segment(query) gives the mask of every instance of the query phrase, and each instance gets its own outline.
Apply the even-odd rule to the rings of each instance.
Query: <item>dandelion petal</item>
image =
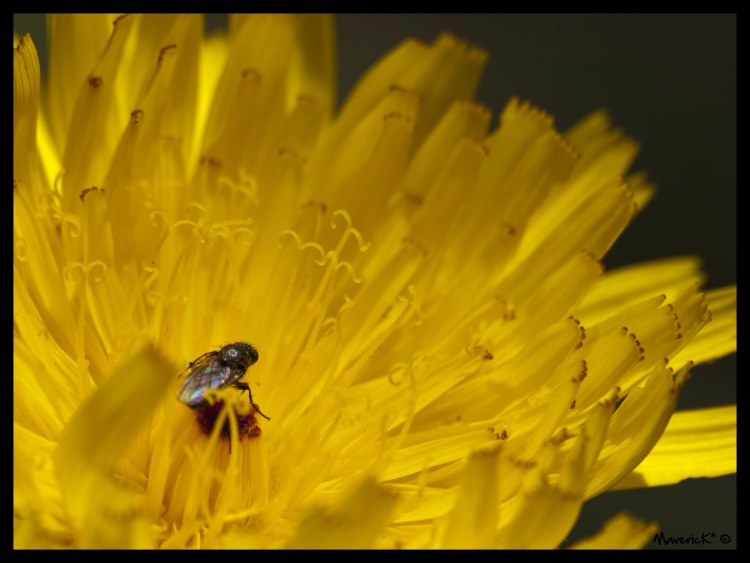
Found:
[[[134,487],[126,488],[120,485],[112,468],[136,437],[139,429],[146,423],[172,381],[177,370],[151,348],[146,348],[122,366],[81,406],[65,428],[55,455],[57,473],[66,507],[75,527],[81,530],[83,547],[122,547],[131,543],[140,544],[136,536],[143,533],[141,497]]]
[[[673,415],[662,437],[651,452],[632,473],[614,486],[612,490],[669,485],[678,483],[684,479],[702,477],[715,477],[736,473],[737,462],[736,425],[737,410],[735,405],[677,412]]]
[[[478,549],[490,547],[496,530],[498,506],[498,471],[497,450],[490,453],[476,453],[470,457],[463,475],[461,488],[458,494],[456,505],[449,517],[442,548],[461,549],[471,548]]]
[[[592,537],[581,541],[572,546],[572,549],[639,549],[645,546],[646,542],[657,532],[658,528],[655,524],[648,524],[622,513],[610,519],[599,533]]]
[[[394,497],[386,493],[373,482],[368,480],[363,483],[350,494],[348,498],[344,498],[333,512],[328,512],[323,509],[315,509],[301,522],[297,534],[285,547],[289,549],[361,549],[371,547],[385,523],[395,501]]]

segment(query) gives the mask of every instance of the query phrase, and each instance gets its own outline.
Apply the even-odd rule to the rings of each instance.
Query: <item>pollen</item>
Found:
[[[224,407],[224,401],[218,401],[213,404],[207,405],[195,410],[195,419],[201,430],[205,435],[210,436]],[[237,414],[236,417],[238,438],[241,440],[247,438],[256,438],[260,436],[261,430],[257,423],[255,409],[251,409],[250,413],[246,415]],[[220,436],[225,439],[230,439],[230,424],[228,419],[224,418]]]

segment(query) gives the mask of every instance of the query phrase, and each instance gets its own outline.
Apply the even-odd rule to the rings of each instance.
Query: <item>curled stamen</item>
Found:
[[[216,185],[217,191],[223,194],[227,192],[231,192],[233,190],[234,182],[229,177],[225,175],[221,175],[217,180]]]
[[[337,272],[342,266],[348,271],[353,282],[359,284],[362,280],[362,278],[358,276],[354,270],[353,266],[347,261],[341,261],[336,264],[335,269]]]
[[[62,223],[70,225],[71,227],[68,231],[69,236],[74,237],[74,238],[79,236],[81,232],[81,224],[80,220],[77,216],[62,212],[60,219]]]
[[[327,253],[320,259],[315,261],[315,263],[322,266],[329,262],[330,262],[334,270],[337,271],[343,267],[348,271],[352,280],[356,283],[360,283],[362,280],[356,273],[351,263],[347,261],[339,261],[337,252],[332,250]],[[306,245],[311,244],[318,246],[316,243],[306,243]]]
[[[344,294],[344,302],[339,308],[337,314],[337,318],[341,318],[344,313],[354,305],[354,301],[346,294]]]
[[[320,259],[314,262],[318,263],[322,265],[325,264],[325,252],[321,245],[317,243],[311,242],[300,244],[299,249],[302,250],[309,248],[311,248],[318,251],[321,257]]]
[[[301,239],[297,233],[290,229],[288,229],[281,232],[278,240],[279,248],[283,248],[283,240],[288,236],[292,238],[296,242],[299,249],[301,251],[308,248],[311,248],[319,252],[320,258],[314,262],[321,264],[325,264],[325,260],[326,258],[324,249],[319,244],[310,242],[306,243],[302,243]]]
[[[350,234],[357,240],[359,252],[365,252],[371,247],[372,243],[365,243],[361,234],[356,228],[350,229]]]
[[[411,363],[396,363],[391,369],[387,376],[387,380],[392,386],[396,387],[400,386],[405,378],[403,377],[406,373],[407,369],[411,368]],[[402,375],[398,380],[396,377],[397,375]]]
[[[327,317],[323,322],[321,326],[320,332],[320,336],[328,336],[332,334],[337,330],[338,326],[338,319],[334,317]]]
[[[254,242],[255,238],[255,233],[249,228],[238,228],[233,230],[232,234],[239,243],[246,245],[250,245]],[[247,235],[245,236],[237,236],[239,235]]]
[[[158,228],[163,225],[162,236],[166,234],[169,230],[169,221],[166,215],[162,211],[156,210],[150,213],[149,216],[152,225],[156,228]]]
[[[336,261],[337,262],[336,258],[337,254],[333,251],[328,251],[330,252],[324,254],[320,259],[315,261],[318,265],[324,266],[329,260],[335,268]],[[305,243],[308,244],[317,244],[315,243]]]
[[[214,238],[221,238],[226,239],[231,235],[231,231],[228,225],[224,223],[220,223],[211,225],[208,229],[208,236]]]
[[[67,283],[74,284],[78,284],[83,278],[85,274],[85,267],[83,263],[77,261],[67,264],[63,269],[63,277]],[[78,276],[74,278],[75,272],[78,272]]]
[[[336,217],[342,217],[346,225],[347,229],[352,229],[352,223],[351,218],[347,211],[342,209],[338,209],[333,212],[330,224],[333,229],[337,229],[336,220],[335,222]]]
[[[176,222],[172,224],[169,228],[170,231],[175,230],[177,227],[185,225],[189,225],[192,229],[198,229],[199,226],[198,223],[188,219],[184,219]]]
[[[346,228],[337,249],[342,249],[349,235],[353,236],[357,241],[360,252],[364,252],[368,250],[372,243],[365,243],[361,234],[357,229],[352,226],[352,221],[349,213],[345,210],[339,209],[333,212],[330,225],[334,229],[338,228],[335,221],[336,217],[342,217],[346,225]]]
[[[288,236],[292,238],[297,243],[297,247],[301,249],[302,245],[301,239],[297,233],[292,230],[289,229],[282,231],[278,239],[279,248],[283,248],[283,240]]]
[[[100,260],[96,260],[86,264],[79,261],[72,262],[66,265],[63,269],[63,277],[67,283],[76,284],[80,283],[83,279],[87,278],[97,267],[102,270],[102,274],[91,278],[94,282],[100,282],[104,275],[108,271],[108,267],[106,263]],[[77,276],[74,274],[78,272]]]
[[[16,259],[21,262],[25,262],[28,258],[28,246],[25,239],[20,236],[14,243],[14,252]]]
[[[92,273],[96,267],[101,268],[101,274],[97,276],[92,276],[91,279],[97,283],[101,281],[108,270],[108,267],[106,263],[100,260],[96,260],[86,264],[85,271],[87,276],[92,275]]]

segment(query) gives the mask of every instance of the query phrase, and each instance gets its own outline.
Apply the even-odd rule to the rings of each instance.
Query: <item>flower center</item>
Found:
[[[213,431],[219,415],[224,407],[224,401],[217,401],[216,403],[205,406],[195,411],[196,420],[203,433],[210,436]],[[260,436],[261,430],[257,424],[254,408],[247,415],[235,414],[239,440],[246,438],[256,438]],[[230,424],[227,416],[225,418],[219,435],[223,438],[230,439]]]

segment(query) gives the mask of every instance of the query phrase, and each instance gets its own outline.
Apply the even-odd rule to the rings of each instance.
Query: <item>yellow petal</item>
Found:
[[[34,201],[37,205],[46,203],[45,195],[48,186],[40,158],[37,143],[37,117],[39,110],[40,84],[40,70],[37,52],[29,34],[23,36],[14,50],[13,67],[13,173],[15,182],[25,184],[32,192]]]
[[[487,59],[487,54],[481,49],[464,44],[448,34],[442,34],[430,46],[412,39],[404,41],[381,59],[357,84],[347,99],[341,111],[333,138],[340,140],[340,136],[361,119],[382,97],[394,85],[416,93],[422,101],[421,106],[420,130],[422,135],[426,135],[455,99],[471,99],[478,84],[482,69]]]
[[[116,16],[108,14],[51,14],[48,20],[49,43],[55,48],[49,49],[49,79],[47,93],[47,103],[51,133],[55,143],[61,152],[65,149],[68,132],[74,108],[81,86],[93,70],[100,58],[112,30],[112,23]]]
[[[555,485],[548,485],[542,474],[544,468],[540,465],[536,474],[530,473],[531,479],[527,478],[522,491],[501,506],[501,528],[497,534],[495,547],[501,548],[524,549],[534,548],[551,549],[557,547],[569,533],[576,521],[583,503],[583,492],[585,485],[588,448],[597,444],[590,444],[587,435],[583,434],[575,442],[572,449],[568,451],[563,462],[558,481]],[[545,446],[546,453],[551,458],[559,458],[562,454],[561,447],[564,441],[553,438]],[[539,458],[542,463],[545,452]]]
[[[587,498],[606,490],[630,473],[647,455],[660,438],[674,410],[679,394],[680,389],[688,377],[689,365],[676,374],[665,364],[654,368],[645,382],[631,391],[612,416],[609,433],[597,462],[592,470],[592,475],[586,490]]]
[[[139,59],[133,61],[133,65],[151,71],[155,62],[158,66],[166,55],[167,47],[174,46],[174,53],[168,53],[176,59],[167,72],[158,70],[158,77],[162,83],[150,86],[149,100],[127,109],[143,109],[151,122],[158,123],[156,136],[161,142],[153,149],[143,146],[142,151],[157,150],[163,152],[176,145],[180,155],[178,168],[182,169],[188,157],[193,151],[193,145],[199,144],[199,139],[195,134],[194,122],[198,100],[198,83],[204,78],[198,74],[201,39],[204,24],[202,14],[182,14],[176,18],[173,25],[165,30],[157,27],[153,46]],[[174,179],[168,177],[164,182],[155,181],[155,185],[168,186],[178,192]],[[165,192],[160,199],[169,202],[168,196],[175,196]],[[177,209],[167,207],[167,210],[171,216]],[[149,22],[155,15],[151,14],[142,21]]]
[[[622,512],[608,521],[600,532],[590,538],[580,541],[573,545],[570,549],[641,549],[651,540],[658,530],[658,526],[654,524],[647,524],[632,517]]]
[[[500,530],[496,547],[503,549],[551,549],[557,547],[569,532],[579,514],[583,499],[580,495],[569,493],[544,484],[537,489],[530,492],[524,492],[516,499],[517,511],[510,524]]]
[[[72,210],[82,190],[94,186],[101,186],[117,142],[118,136],[124,125],[128,115],[127,111],[119,111],[118,100],[117,82],[127,40],[137,17],[131,15],[118,18],[106,49],[101,59],[92,72],[80,87],[70,122],[69,133],[63,156],[63,165],[65,172],[63,187],[63,208]]]
[[[479,549],[491,547],[496,529],[498,513],[498,450],[472,454],[468,461],[462,477],[462,483],[455,506],[448,519],[442,546],[448,549],[464,549],[468,548]]]
[[[56,240],[48,235],[55,227],[48,222],[39,220],[31,194],[25,185],[17,185],[14,195],[14,226],[15,242],[14,287],[16,294],[14,301],[14,310],[16,314],[25,315],[24,323],[31,318],[40,321],[36,328],[45,330],[70,356],[75,357],[75,335],[73,329],[76,325],[74,308],[67,298],[66,284],[61,282],[67,279],[72,267],[65,268],[58,264],[56,257],[59,246]],[[69,226],[72,231],[78,222],[76,217]],[[62,230],[68,229],[68,224]]]
[[[289,76],[288,62],[292,56],[296,41],[297,20],[292,16],[281,14],[253,14],[246,19],[232,40],[232,48],[227,57],[225,66],[216,86],[216,91],[206,123],[205,133],[202,142],[201,158],[213,159],[230,176],[237,177],[240,166],[250,174],[255,174],[260,163],[277,150],[273,145],[286,116],[300,92],[290,92],[288,80]],[[212,189],[208,184],[204,189]]]
[[[298,96],[303,95],[315,101],[323,107],[326,116],[330,116],[335,109],[336,72],[335,63],[335,42],[333,16],[329,14],[299,14],[298,19],[297,39],[291,62],[290,84],[287,103],[288,107],[292,107],[296,102]]]
[[[643,263],[609,271],[588,293],[574,314],[585,324],[592,324],[610,316],[629,306],[656,295],[663,294],[670,300],[690,282],[702,282],[706,276],[700,272],[700,259],[693,257],[680,257]]]
[[[142,494],[131,487],[126,488],[112,471],[118,461],[138,434],[139,429],[148,423],[152,414],[178,371],[155,350],[146,348],[116,370],[112,375],[78,410],[66,426],[55,455],[56,468],[65,504],[74,526],[82,534],[81,547],[123,547],[145,544]]]
[[[689,478],[716,477],[735,473],[737,468],[736,420],[737,410],[735,405],[677,412],[672,417],[663,435],[654,448],[632,473],[613,487],[614,490],[621,489],[670,485]]]
[[[302,520],[296,535],[285,545],[286,549],[363,549],[371,547],[385,524],[395,501],[393,496],[386,493],[371,480],[366,480],[355,489],[348,497],[341,499],[337,507],[331,511],[320,508],[314,510]]]
[[[18,424],[14,424],[13,463],[13,484],[14,514],[19,520],[14,539],[16,547],[40,547],[62,543],[70,543],[72,535],[61,501],[59,488],[52,461],[55,443],[39,436]]]
[[[226,36],[214,34],[200,42],[199,59],[199,78],[197,86],[196,116],[195,116],[192,149],[186,164],[187,173],[188,177],[192,177],[195,166],[199,165],[200,158],[201,144],[200,140],[204,137],[204,133],[214,94],[216,85],[221,75],[227,55],[228,48]]]
[[[736,302],[737,298],[736,286],[707,291],[706,296],[711,317],[710,321],[672,360],[677,366],[687,361],[692,361],[697,364],[713,361],[736,351],[736,339],[737,323]]]

